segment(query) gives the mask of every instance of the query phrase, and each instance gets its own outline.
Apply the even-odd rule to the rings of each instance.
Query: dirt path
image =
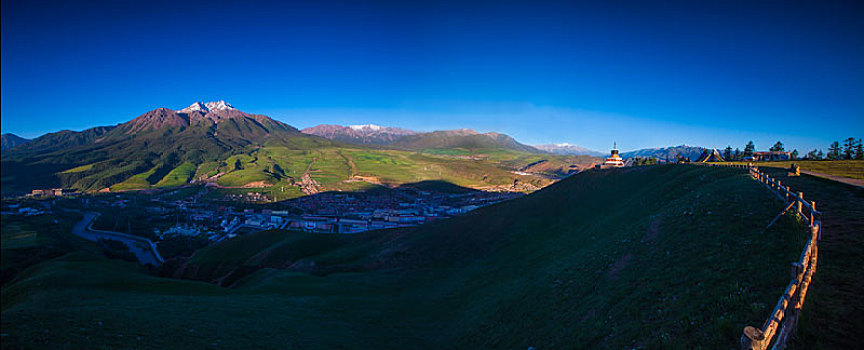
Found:
[[[851,187],[809,176],[795,177],[787,177],[785,169],[774,169],[762,168],[794,190],[804,192],[804,199],[816,201],[818,209],[822,211],[823,234],[819,246],[819,259],[818,266],[804,305],[797,337],[793,344],[793,349],[852,349],[864,344],[864,318],[860,317],[864,314],[864,276],[864,190],[860,187]]]
[[[305,194],[310,195],[319,193],[320,191],[318,187],[319,185],[311,176],[310,172],[317,158],[313,158],[301,178],[301,189]]]
[[[353,157],[347,157],[348,165],[349,163],[351,173],[350,176],[352,178],[358,174],[358,172],[355,164],[353,161]]]
[[[813,176],[819,177],[835,181],[859,187],[864,188],[864,180],[845,177],[820,173],[806,170],[801,170],[801,173],[807,174]]]

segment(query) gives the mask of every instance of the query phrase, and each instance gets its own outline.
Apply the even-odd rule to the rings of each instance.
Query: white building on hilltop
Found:
[[[613,144],[613,148],[609,157],[606,158],[604,164],[598,164],[595,168],[601,169],[623,167],[625,163],[623,159],[619,155],[619,151],[617,148],[617,142]]]

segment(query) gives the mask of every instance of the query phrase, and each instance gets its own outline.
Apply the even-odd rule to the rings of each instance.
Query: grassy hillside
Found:
[[[545,155],[502,150],[470,150],[452,149],[446,154],[435,152],[421,152],[353,147],[323,147],[305,150],[297,150],[275,146],[258,149],[247,154],[236,155],[226,159],[223,166],[207,174],[223,173],[217,184],[228,187],[237,187],[257,182],[267,186],[294,187],[307,171],[322,191],[341,190],[353,190],[366,187],[370,184],[396,185],[431,180],[440,180],[467,187],[509,186],[516,180],[542,187],[552,182],[550,178],[564,176],[569,172],[584,168],[596,161],[593,157]],[[544,167],[535,169],[523,169],[541,161]],[[519,170],[525,170],[536,174],[515,174]]]
[[[788,263],[796,259],[805,240],[804,227],[787,215],[766,232],[764,227],[783,206],[741,170],[670,165],[583,172],[528,196],[480,209],[464,216],[411,229],[375,232],[354,236],[316,235],[279,231],[263,232],[201,250],[177,272],[202,281],[233,277],[232,288],[219,288],[212,284],[154,277],[144,274],[136,266],[79,254],[62,257],[34,266],[3,288],[3,319],[4,347],[97,348],[387,348],[673,348],[734,348],[744,326],[762,323],[788,281]]]

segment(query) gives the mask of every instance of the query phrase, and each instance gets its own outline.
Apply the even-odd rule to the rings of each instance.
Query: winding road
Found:
[[[101,214],[93,212],[85,212],[82,220],[75,224],[72,230],[72,233],[85,239],[96,242],[100,239],[109,239],[119,241],[125,244],[129,249],[137,258],[142,265],[149,265],[158,266],[165,262],[164,261],[153,242],[148,239],[141,237],[118,232],[98,230],[92,228],[93,221]]]

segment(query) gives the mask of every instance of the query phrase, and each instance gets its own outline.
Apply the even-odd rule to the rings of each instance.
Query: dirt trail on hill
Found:
[[[807,174],[813,176],[824,178],[858,187],[864,188],[864,180],[832,175],[825,174],[817,172],[809,171],[805,170],[801,170],[801,173]]]
[[[301,178],[301,189],[305,194],[310,195],[319,193],[318,184],[311,176],[310,172],[314,164],[317,159],[313,158]]]
[[[798,177],[787,177],[785,169],[763,169],[790,187],[794,192],[802,191],[806,200],[815,201],[817,210],[823,211],[822,238],[819,245],[819,256],[818,267],[804,304],[797,338],[793,344],[792,349],[852,349],[864,344],[864,320],[861,316],[864,312],[864,242],[864,188],[847,186],[830,180],[806,176]]]

